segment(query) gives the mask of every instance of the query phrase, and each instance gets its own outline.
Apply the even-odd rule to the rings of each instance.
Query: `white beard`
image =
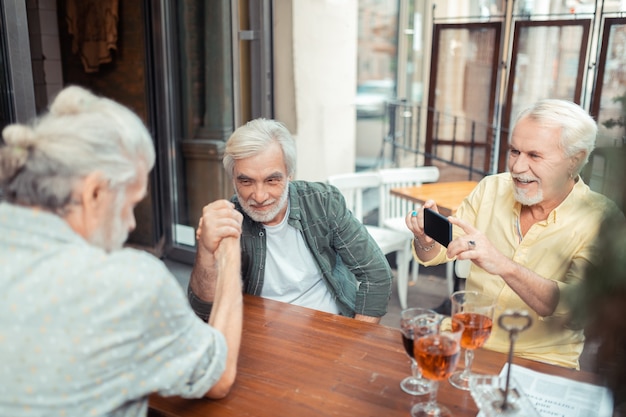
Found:
[[[518,188],[513,183],[514,196],[516,201],[525,206],[530,206],[538,204],[543,201],[543,192],[541,188],[540,189],[541,183],[538,179],[524,176],[518,176],[513,178],[522,181],[536,181],[538,186],[536,195],[531,197],[526,194],[528,194],[528,190]]]
[[[253,200],[244,201],[237,190],[236,191],[237,197],[245,213],[256,222],[265,223],[272,221],[287,204],[289,185],[287,183],[282,194],[280,196],[278,200],[269,201],[265,203],[266,205],[275,204],[273,208],[268,211],[259,211],[254,209],[253,206],[256,202]]]
[[[514,189],[514,193],[516,201],[526,206],[530,206],[538,204],[543,201],[543,195],[542,190],[538,190],[536,195],[531,197],[526,195],[529,190],[521,190],[516,187]]]

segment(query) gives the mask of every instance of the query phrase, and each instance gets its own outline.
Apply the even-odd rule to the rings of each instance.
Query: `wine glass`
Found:
[[[422,395],[430,392],[431,385],[430,381],[422,377],[421,372],[414,357],[414,341],[419,334],[414,331],[414,328],[422,328],[426,324],[436,322],[438,315],[432,310],[424,308],[408,308],[401,311],[400,320],[400,324],[402,335],[402,341],[406,352],[411,362],[412,375],[403,379],[400,384],[402,390],[407,393],[413,395]]]
[[[452,416],[451,412],[444,406],[440,404],[436,400],[439,382],[448,378],[454,372],[460,356],[461,346],[461,338],[464,326],[461,321],[452,317],[440,316],[439,321],[434,325],[430,326],[430,334],[425,334],[414,341],[414,355],[424,377],[432,381],[428,402],[415,404],[411,410],[411,417],[448,417]],[[426,330],[422,327],[421,331]]]
[[[450,296],[451,302],[451,315],[461,321],[464,325],[464,330],[460,345],[465,349],[465,369],[454,372],[449,380],[452,385],[457,388],[468,391],[470,390],[469,382],[472,375],[471,368],[474,357],[474,351],[483,346],[490,335],[492,330],[495,305],[493,298],[476,291],[457,291]]]

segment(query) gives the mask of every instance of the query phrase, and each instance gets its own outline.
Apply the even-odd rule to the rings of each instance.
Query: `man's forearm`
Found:
[[[240,273],[240,264],[239,239],[225,238],[221,242],[216,255],[218,259],[213,270],[216,274],[212,287],[214,292],[214,302],[209,324],[219,331],[224,335],[228,347],[227,360],[225,370],[219,381],[206,395],[212,398],[222,398],[228,393],[235,380],[237,372],[237,364],[241,340],[243,313],[243,306]]]
[[[191,274],[189,285],[194,294],[204,302],[213,302],[215,296],[217,276],[217,267],[215,257],[211,254],[203,250],[199,249],[196,258]]]
[[[545,317],[552,315],[556,309],[560,298],[560,291],[558,285],[555,281],[542,277],[533,271],[507,258],[507,267],[499,274],[517,295],[539,315]]]
[[[202,256],[202,250],[199,248],[194,266],[192,270],[188,288],[188,298],[190,305],[198,317],[207,322],[211,314],[216,293],[217,269],[215,258],[211,255],[206,253]]]

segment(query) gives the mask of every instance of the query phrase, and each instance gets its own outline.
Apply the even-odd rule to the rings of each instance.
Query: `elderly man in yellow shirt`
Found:
[[[425,234],[423,227],[423,208],[406,216],[406,223],[414,235],[413,245],[415,258],[423,265],[435,265],[455,259],[472,261],[465,288],[492,295],[497,301],[496,317],[506,309],[520,309],[528,311],[533,319],[533,326],[521,334],[515,343],[515,353],[519,356],[566,367],[579,369],[579,358],[584,346],[584,330],[568,328],[564,325],[569,313],[563,294],[568,288],[580,282],[588,265],[593,262],[597,248],[596,237],[604,216],[619,216],[623,222],[623,215],[611,200],[591,190],[578,176],[595,145],[597,124],[580,106],[568,101],[550,99],[540,101],[520,113],[515,123],[509,150],[508,172],[485,177],[464,201],[450,221],[454,225],[453,240],[446,249]],[[506,353],[509,348],[509,334],[495,325],[485,348]],[[428,201],[422,206],[437,210],[436,202]]]

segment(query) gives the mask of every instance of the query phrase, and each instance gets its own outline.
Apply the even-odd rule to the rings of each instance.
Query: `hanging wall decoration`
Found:
[[[72,52],[79,55],[83,64],[85,72],[90,73],[98,72],[101,64],[113,62],[114,53],[117,49],[118,4],[119,0],[66,0],[66,18],[69,33],[73,36]]]

